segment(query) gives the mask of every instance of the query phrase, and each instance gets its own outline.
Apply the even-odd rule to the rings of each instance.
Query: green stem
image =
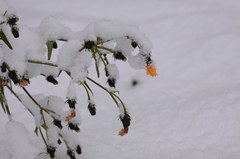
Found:
[[[8,105],[7,100],[5,96],[3,85],[1,83],[1,90],[3,98],[3,102],[5,106],[6,110],[7,113],[10,119],[11,119],[11,115],[10,110]]]
[[[33,60],[28,60],[28,63],[40,64],[45,65],[56,67],[58,67],[58,65],[48,62],[45,62]]]
[[[44,136],[42,132],[41,127],[39,127],[40,134],[43,140],[46,147],[48,147],[48,145]]]
[[[97,48],[102,49],[108,51],[112,53],[114,53],[114,50],[103,46],[96,46]]]
[[[114,96],[113,96],[111,92],[110,92],[104,87],[89,77],[86,78],[89,80],[104,90],[108,93],[109,93],[109,94],[117,105],[118,105],[118,103]]]
[[[87,94],[88,98],[89,101],[91,98],[88,90],[84,83],[80,82],[84,88]]]

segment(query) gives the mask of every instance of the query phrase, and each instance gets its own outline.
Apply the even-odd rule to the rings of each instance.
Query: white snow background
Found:
[[[91,116],[87,109],[87,99],[82,86],[76,87],[78,102],[77,108],[82,116],[81,132],[77,135],[82,147],[82,155],[76,155],[77,159],[180,159],[240,159],[240,4],[238,0],[151,0],[147,1],[139,0],[128,1],[104,0],[95,1],[91,0],[71,0],[67,1],[61,0],[43,0],[39,1],[27,0],[7,0],[8,5],[15,9],[20,20],[17,24],[32,27],[38,27],[43,19],[50,16],[57,18],[61,23],[75,31],[80,31],[91,22],[107,19],[116,24],[128,24],[137,25],[141,31],[150,39],[153,45],[152,55],[157,67],[158,77],[150,77],[145,74],[145,70],[133,70],[127,62],[116,61],[120,75],[116,87],[120,91],[120,95],[128,107],[132,120],[128,134],[123,137],[118,136],[118,131],[123,127],[118,117],[119,112],[110,96],[97,87],[94,87],[94,100],[97,106],[97,116]],[[7,97],[14,122],[8,122],[8,116],[0,110],[0,159],[32,159],[31,154],[36,154],[44,152],[44,145],[41,139],[34,134],[35,124],[33,118],[27,110],[17,101],[13,95],[7,92]],[[47,83],[43,77],[38,77],[31,80],[31,84],[26,87],[32,94],[56,95],[65,99],[69,82],[68,78],[64,76],[58,79],[59,83],[57,86]],[[56,153],[56,159],[67,159],[65,146],[59,146]],[[94,67],[90,68],[90,76],[97,80]],[[48,155],[41,154],[37,159],[49,159]],[[105,84],[106,78],[99,78],[100,83]],[[134,88],[131,84],[136,79],[138,83]],[[14,87],[17,92],[23,93],[21,89]]]

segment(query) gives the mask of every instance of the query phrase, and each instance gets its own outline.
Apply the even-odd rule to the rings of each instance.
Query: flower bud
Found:
[[[59,128],[60,129],[62,129],[62,125],[60,120],[56,119],[53,121],[53,124]]]
[[[68,125],[71,130],[75,130],[76,132],[80,132],[80,127],[79,129],[78,124],[73,123],[69,122]]]
[[[68,103],[69,107],[70,108],[75,109],[76,101],[75,99],[68,99],[66,102]]]
[[[54,159],[55,155],[56,148],[51,146],[48,146],[47,151],[48,154],[50,155],[51,159]]]
[[[116,80],[113,78],[108,78],[107,83],[108,83],[110,87],[114,87],[115,89],[115,84]]]
[[[93,102],[89,102],[88,107],[88,109],[90,113],[92,116],[96,115],[96,108],[94,103]]]
[[[57,49],[58,46],[56,41],[53,41],[53,48],[56,49]]]
[[[79,154],[83,153],[82,152],[80,145],[77,145],[76,152]]]
[[[122,123],[124,128],[131,126],[130,125],[131,119],[130,115],[126,113],[127,114],[122,115],[124,116],[120,115],[120,117],[119,117]]]
[[[123,53],[119,51],[115,51],[113,54],[114,58],[120,60],[126,61],[128,59],[122,54]]]
[[[10,70],[8,74],[9,78],[13,81],[15,85],[19,84],[20,80],[17,75],[16,71],[14,70]]]
[[[55,85],[59,84],[58,83],[58,81],[51,75],[50,75],[46,77],[46,80],[51,83]]]
[[[11,27],[11,31],[14,37],[17,38],[19,37],[19,28],[18,27],[14,25],[14,26]]]
[[[96,44],[96,42],[94,41],[85,41],[84,43],[84,47],[87,49],[92,49]]]
[[[132,41],[131,44],[133,48],[135,48],[139,45],[134,41]]]
[[[68,149],[67,151],[67,155],[71,158],[69,159],[76,159],[75,156],[75,154],[72,150]]]

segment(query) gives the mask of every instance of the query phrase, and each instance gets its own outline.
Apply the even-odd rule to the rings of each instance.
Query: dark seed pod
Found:
[[[88,109],[90,113],[92,116],[96,115],[96,109],[95,104],[91,103],[88,104]]]
[[[20,80],[17,75],[15,70],[10,70],[12,71],[9,71],[8,75],[10,79],[15,83],[13,84],[17,84],[21,81]]]
[[[49,154],[51,158],[54,158],[55,156],[55,151],[56,151],[55,147],[49,146],[47,149],[47,153]]]
[[[126,61],[128,59],[122,54],[123,53],[119,51],[115,51],[113,54],[114,58],[120,60]]]
[[[62,129],[63,128],[60,120],[55,119],[53,122],[55,126],[56,126],[60,129]]]
[[[62,143],[62,142],[59,138],[58,141],[57,141],[60,146]]]
[[[131,44],[133,48],[135,48],[139,45],[134,41],[132,41]]]
[[[124,116],[120,116],[120,119],[122,123],[124,128],[129,127],[130,126],[131,118],[129,115],[130,114],[124,114]]]
[[[69,106],[69,108],[75,109],[76,101],[75,99],[68,99],[67,102]]]
[[[80,145],[77,145],[76,151],[78,154],[82,154],[82,151]]]
[[[19,31],[18,27],[14,26],[12,26],[11,29],[11,31],[14,37],[17,38],[19,37]]]
[[[46,80],[51,83],[55,85],[59,84],[58,83],[58,81],[51,75],[50,75],[46,77]]]
[[[96,44],[96,42],[94,41],[85,41],[84,46],[86,49],[92,49]]]
[[[76,132],[80,132],[80,129],[77,124],[76,124],[69,122],[68,125],[71,130],[75,130]]]
[[[110,87],[114,87],[115,89],[115,84],[116,80],[113,78],[108,78],[107,83],[108,83]]]
[[[57,49],[58,46],[56,41],[53,41],[53,48],[56,49]]]
[[[2,63],[1,68],[1,72],[4,73],[7,71],[6,63]]]
[[[71,159],[77,159],[75,157],[75,153],[71,150],[67,150],[67,154],[70,158]]]

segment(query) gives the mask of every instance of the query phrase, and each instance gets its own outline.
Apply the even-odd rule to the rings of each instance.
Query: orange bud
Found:
[[[128,127],[123,128],[121,131],[120,130],[118,135],[120,136],[123,136],[127,134],[128,132]]]

